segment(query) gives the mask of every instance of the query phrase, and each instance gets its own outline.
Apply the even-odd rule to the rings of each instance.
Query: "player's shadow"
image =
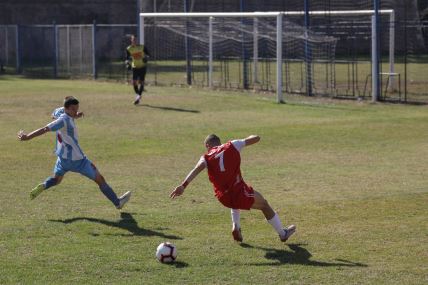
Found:
[[[136,106],[139,106],[151,108],[164,110],[171,111],[181,112],[196,113],[200,113],[200,111],[198,110],[187,109],[171,107],[160,106],[156,106],[147,104],[141,104]]]
[[[335,262],[326,262],[311,260],[312,254],[302,246],[306,244],[288,244],[288,247],[293,251],[286,251],[288,250],[270,248],[258,247],[254,247],[246,243],[242,243],[240,247],[249,248],[254,248],[264,250],[266,259],[271,260],[273,262],[251,264],[258,266],[272,266],[286,264],[295,264],[311,266],[330,267],[367,267],[367,265],[362,263],[354,262],[342,259],[335,259]]]
[[[122,212],[120,221],[112,221],[101,219],[85,217],[78,217],[69,219],[61,220],[48,220],[54,222],[58,222],[66,224],[69,224],[80,221],[87,221],[101,224],[126,230],[130,233],[128,234],[119,234],[122,236],[158,236],[167,239],[177,240],[181,240],[182,238],[174,235],[170,235],[157,231],[155,231],[139,227],[137,222],[134,218],[131,213]]]

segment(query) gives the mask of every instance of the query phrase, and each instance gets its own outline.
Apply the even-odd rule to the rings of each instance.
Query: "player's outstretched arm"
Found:
[[[250,135],[250,136],[244,139],[245,143],[245,146],[248,146],[259,142],[260,140],[260,136],[256,135]]]
[[[22,130],[21,129],[18,133],[18,139],[22,141],[25,141],[30,140],[35,137],[37,137],[46,133],[47,132],[49,132],[49,128],[47,126],[42,128],[41,128],[34,131],[28,134],[27,134]]]
[[[203,162],[199,161],[196,165],[189,173],[181,185],[177,186],[172,192],[171,191],[170,198],[174,199],[176,197],[181,196],[184,192],[184,191],[187,186],[200,172],[204,170],[206,166],[205,165]]]

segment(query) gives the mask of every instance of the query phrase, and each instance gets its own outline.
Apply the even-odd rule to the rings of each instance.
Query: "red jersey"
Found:
[[[234,145],[231,141],[226,143],[212,148],[203,156],[207,167],[210,182],[213,184],[216,197],[219,198],[229,191],[233,191],[233,186],[243,181],[240,168],[241,159],[239,150]]]

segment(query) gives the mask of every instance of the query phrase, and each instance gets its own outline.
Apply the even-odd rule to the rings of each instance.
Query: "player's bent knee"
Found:
[[[49,177],[45,180],[44,185],[45,189],[48,189],[59,184],[61,182],[62,176],[56,176],[54,177]]]
[[[265,199],[264,198],[262,204],[263,202],[263,208],[270,208],[268,201]]]
[[[56,185],[57,185],[61,183],[63,178],[63,176],[56,176],[55,178],[54,176],[55,184]]]
[[[254,209],[262,210],[262,211],[267,209],[268,207],[269,209],[269,206],[266,200],[262,199],[257,199],[259,200],[255,200],[251,208]]]
[[[254,205],[253,203],[254,208],[261,209],[262,209],[269,206],[268,203],[260,193],[256,191],[254,191]]]
[[[98,172],[97,171],[94,181],[99,185],[101,185],[105,183],[105,180],[103,176]]]
[[[263,211],[266,210],[270,209],[270,207],[267,201],[268,200],[262,199],[261,204],[261,208]]]

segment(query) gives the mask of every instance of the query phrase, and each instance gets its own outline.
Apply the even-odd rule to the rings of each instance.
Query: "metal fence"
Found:
[[[137,25],[108,25],[95,23],[88,25],[0,25],[0,63],[3,72],[14,74],[18,73],[29,77],[58,78],[92,78],[106,80],[126,81],[130,75],[123,65],[125,49],[129,42],[129,34],[137,34]],[[332,16],[322,18],[312,17],[310,30],[317,34],[337,38],[334,57],[325,62],[321,59],[310,62],[314,95],[354,98],[370,97],[371,87],[370,20],[350,17],[340,19]],[[428,103],[428,21],[422,21],[401,17],[392,22],[384,16],[381,20],[381,99],[391,101]],[[252,85],[252,74],[255,70],[250,57],[247,63],[241,58],[224,56],[215,67],[217,74],[215,79],[221,88],[252,88],[271,91],[275,91],[275,59],[259,57],[258,82]],[[186,69],[184,59],[171,57],[166,60],[165,55],[173,54],[185,46],[183,39],[179,39],[171,47],[169,39],[160,33],[149,35],[146,44],[153,55],[149,64],[148,83],[162,85],[188,84]],[[305,93],[307,77],[307,59],[285,58],[283,68],[284,93]],[[191,84],[201,86],[208,86],[208,58],[195,52],[190,63],[192,67]],[[394,69],[392,73],[388,54],[390,39],[388,30],[392,24],[395,29]],[[251,83],[245,87],[244,69],[245,67]],[[302,25],[302,19],[291,20]],[[389,88],[391,80],[395,82],[393,88]]]
[[[84,78],[125,80],[126,74],[123,63],[125,56],[125,49],[129,42],[129,35],[136,33],[137,25],[105,25],[96,23],[89,25],[8,25],[0,26],[0,61],[7,73],[17,73],[32,77],[71,78],[80,77]]]

